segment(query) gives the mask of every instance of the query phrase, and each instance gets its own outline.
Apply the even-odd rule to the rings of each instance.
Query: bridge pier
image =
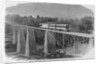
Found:
[[[13,26],[13,44],[17,43],[16,42],[16,35],[15,26]]]
[[[47,36],[48,32],[48,30],[46,30],[45,33],[45,37],[44,48],[44,53],[47,54],[48,52],[48,39],[47,41],[48,37],[47,39],[48,34]]]
[[[29,57],[30,56],[29,45],[29,29],[27,27],[27,31],[26,42],[25,54],[25,56]]]
[[[21,52],[20,51],[20,29],[18,29],[17,38],[17,53]]]
[[[25,54],[25,48],[26,44],[25,37],[25,29],[23,28],[18,28],[17,39],[17,53],[19,53],[23,55]]]

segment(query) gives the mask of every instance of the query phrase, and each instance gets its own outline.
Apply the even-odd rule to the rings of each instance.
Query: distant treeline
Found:
[[[67,19],[59,18],[61,19],[54,17],[45,17],[37,15],[37,17],[29,16],[22,16],[14,14],[12,15],[8,14],[7,16],[6,14],[5,20],[6,18],[6,22],[10,22],[19,24],[31,26],[38,27],[40,26],[40,23],[47,23],[45,22],[55,23],[66,24],[70,24],[72,26],[72,30],[75,31],[85,33],[89,33],[93,32],[93,31],[94,17],[88,16],[78,19],[77,18],[71,19],[73,18],[65,18]]]

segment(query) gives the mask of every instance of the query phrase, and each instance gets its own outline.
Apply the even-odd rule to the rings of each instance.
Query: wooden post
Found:
[[[13,26],[13,44],[17,43],[16,42],[16,35],[14,34],[16,34],[15,30],[15,26]]]
[[[48,30],[50,26],[50,25],[49,23],[48,26]]]
[[[26,47],[25,56],[29,57],[30,55],[29,51],[30,53],[29,48],[29,31],[27,27],[27,31],[26,42]]]
[[[74,43],[73,47],[74,49],[74,53],[77,49],[76,48],[77,43],[78,45],[77,41],[74,41],[73,45]],[[74,37],[73,40],[76,40],[74,39],[78,37]]]
[[[94,40],[91,38],[89,38],[89,44],[92,44],[94,48]]]
[[[57,28],[56,23],[55,25],[55,31]]]
[[[20,28],[18,28],[17,40],[17,51],[19,54],[20,50]]]
[[[70,42],[69,38],[70,38],[68,34],[67,37],[68,41],[67,44],[68,48],[70,44],[68,43]]]
[[[64,38],[64,33],[63,36],[63,49],[64,47],[64,43],[65,45]]]
[[[48,44],[47,40],[48,42],[47,37],[48,30],[46,30],[45,33],[45,37],[44,48],[44,53],[47,54],[48,52]]]

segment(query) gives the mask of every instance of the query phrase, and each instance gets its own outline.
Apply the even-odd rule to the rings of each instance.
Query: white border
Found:
[[[52,2],[61,3],[65,3],[78,4],[83,4],[96,5],[96,11],[95,18],[96,16],[95,23],[95,37],[96,35],[95,41],[96,45],[95,43],[96,47],[95,46],[96,54],[96,59],[94,60],[80,60],[72,61],[74,60],[70,61],[58,61],[54,62],[56,61],[50,62],[48,62],[48,64],[54,63],[59,64],[63,63],[64,64],[100,64],[100,60],[99,62],[100,58],[99,60],[100,55],[99,48],[100,50],[100,46],[99,43],[100,45],[99,41],[100,37],[99,36],[100,32],[99,28],[100,24],[99,26],[100,22],[99,19],[100,21],[100,15],[99,17],[100,12],[100,8],[99,4],[100,4],[99,0],[19,0],[22,1],[28,1],[41,2]],[[4,24],[3,22],[4,20],[4,9],[5,5],[4,7],[4,2],[2,2],[3,4],[2,3],[2,8],[0,8],[1,9],[0,12],[3,8],[3,10],[0,15],[2,16],[0,19],[0,30],[1,28],[0,35],[1,33],[0,38],[0,52],[4,51],[3,48],[3,46],[1,46],[4,42],[4,38],[1,37],[4,37],[4,26],[3,28]],[[46,64],[47,62],[36,62],[37,64],[40,63]],[[29,64],[31,63],[27,63],[25,64]],[[14,0],[10,0],[12,1]],[[98,2],[95,2],[96,1]]]

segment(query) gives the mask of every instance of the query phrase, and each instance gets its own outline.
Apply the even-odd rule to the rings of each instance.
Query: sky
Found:
[[[5,5],[6,3],[5,7],[16,6],[18,4],[25,3],[29,3],[26,1],[27,2],[23,1],[25,2],[21,1],[6,1]],[[81,6],[85,7],[89,9],[94,13],[95,11],[95,6],[93,5],[83,5]]]

